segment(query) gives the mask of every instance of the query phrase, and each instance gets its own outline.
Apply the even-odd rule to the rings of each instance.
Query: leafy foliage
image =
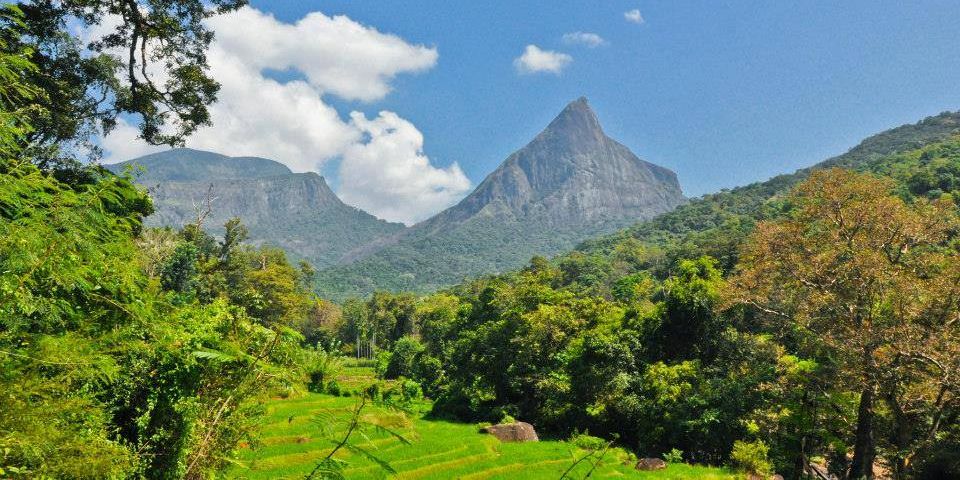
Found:
[[[565,436],[580,431],[614,439],[643,455],[658,456],[681,450],[686,461],[732,464],[758,475],[774,470],[798,476],[811,457],[824,456],[844,475],[851,470],[842,457],[855,450],[864,384],[877,394],[871,420],[875,448],[901,478],[950,465],[943,446],[955,440],[943,420],[957,418],[957,386],[953,379],[959,336],[952,318],[957,261],[955,243],[957,210],[952,179],[960,158],[960,138],[879,157],[854,149],[846,161],[872,174],[825,168],[803,173],[803,182],[771,183],[769,189],[786,188],[770,200],[757,198],[749,213],[701,234],[693,227],[682,236],[637,237],[629,233],[610,238],[552,260],[536,257],[520,271],[476,279],[412,302],[412,329],[422,348],[404,338],[391,345],[391,364],[423,385],[437,416],[472,421],[497,421],[506,416],[530,422],[547,435]],[[379,302],[352,303],[357,318],[369,318],[389,295],[379,292]],[[943,116],[905,131],[940,129],[954,117]],[[851,305],[862,306],[863,318],[872,318],[870,325],[848,323]],[[899,148],[910,143],[894,131],[892,141],[876,143],[877,148]],[[869,367],[863,361],[863,346],[873,349]],[[717,252],[721,260],[702,253]]]
[[[302,348],[303,337],[298,331],[317,310],[318,302],[308,288],[312,267],[291,265],[280,250],[245,246],[246,230],[238,219],[227,222],[221,242],[203,231],[199,222],[179,230],[144,230],[143,218],[152,212],[152,201],[128,174],[116,175],[96,166],[45,164],[71,141],[83,141],[84,122],[100,122],[104,129],[119,112],[140,112],[144,117],[144,135],[155,141],[174,141],[202,120],[214,84],[202,74],[202,50],[211,39],[200,20],[236,2],[31,2],[22,9],[6,6],[0,16],[0,275],[0,463],[0,476],[11,478],[209,478],[231,462],[238,444],[254,438],[265,400],[272,394],[290,394],[305,384],[317,352]],[[79,56],[76,40],[65,33],[67,19],[89,25],[114,14],[124,17],[103,47],[129,45],[132,53],[149,48],[172,72],[164,94],[145,77],[129,77],[130,85],[108,84],[97,86],[89,82],[111,82],[95,64],[108,58]],[[181,131],[170,136],[157,132],[169,114],[155,110],[157,103],[178,110]],[[110,91],[109,113],[86,96]],[[178,47],[148,45],[157,41],[183,41]]]
[[[76,167],[74,146],[98,152],[90,136],[112,130],[120,115],[138,116],[141,136],[150,143],[174,145],[209,121],[208,105],[215,101],[219,84],[209,76],[205,52],[213,37],[204,20],[214,15],[238,8],[246,3],[242,0],[114,1],[96,0],[53,2],[24,1],[16,3],[23,14],[18,20],[3,22],[5,41],[12,50],[30,46],[30,59],[36,68],[23,72],[25,83],[34,84],[46,94],[31,101],[42,107],[31,112],[30,121],[34,128],[25,138],[31,148],[24,153],[42,165],[53,167]],[[106,32],[84,43],[73,34],[80,29]],[[9,28],[12,23],[22,24],[22,31]]]

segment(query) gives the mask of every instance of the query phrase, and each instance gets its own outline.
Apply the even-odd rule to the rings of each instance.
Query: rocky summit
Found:
[[[639,158],[627,148],[605,134],[596,115],[585,98],[580,98],[567,105],[553,121],[528,144],[511,155],[469,195],[456,205],[409,229],[355,250],[344,258],[346,263],[321,272],[319,287],[322,293],[337,298],[350,294],[363,294],[377,288],[430,290],[479,274],[503,271],[521,265],[535,255],[551,255],[568,249],[590,236],[611,231],[671,210],[685,201],[675,173]]]
[[[572,225],[592,225],[648,218],[670,210],[684,201],[675,172],[640,159],[627,148],[604,134],[598,119],[585,98],[581,97],[571,103],[538,135],[527,145],[510,156],[478,186],[476,190],[457,205],[427,221],[419,228],[429,230],[444,228],[481,216],[491,216],[526,219],[567,229]]]

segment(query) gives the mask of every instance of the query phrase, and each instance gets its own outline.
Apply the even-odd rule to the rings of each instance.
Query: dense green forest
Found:
[[[896,131],[897,140],[858,150],[827,163],[857,169],[823,168],[708,197],[664,216],[552,260],[534,258],[522,271],[477,279],[427,297],[380,292],[367,301],[347,301],[337,327],[328,334],[350,343],[356,338],[379,338],[378,362],[384,376],[413,378],[432,399],[436,416],[475,421],[518,417],[558,436],[585,431],[618,441],[641,454],[658,456],[677,448],[691,462],[739,465],[759,473],[775,471],[795,479],[811,461],[844,478],[861,478],[875,462],[896,478],[950,478],[960,475],[960,409],[957,380],[960,339],[957,322],[960,264],[956,240],[960,136],[927,143],[947,135],[909,135],[913,126]],[[945,133],[956,127],[954,114],[922,121]],[[926,143],[924,147],[885,155],[876,152]]]

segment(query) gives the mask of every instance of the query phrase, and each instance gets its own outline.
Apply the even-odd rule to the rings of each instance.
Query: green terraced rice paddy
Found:
[[[567,442],[547,441],[524,443],[502,443],[493,437],[479,432],[476,425],[423,419],[421,414],[415,414],[403,433],[413,444],[407,445],[385,434],[373,434],[367,439],[356,437],[355,442],[385,460],[398,472],[397,479],[556,479],[571,465],[573,456],[585,453]],[[260,479],[284,479],[303,478],[332,448],[330,441],[322,436],[312,419],[319,413],[332,414],[341,420],[338,424],[343,428],[357,398],[309,394],[299,398],[277,399],[270,404],[262,433],[261,444],[257,449],[244,448],[241,452],[243,467],[237,466],[228,472],[229,478]],[[624,452],[619,450],[609,453],[602,466],[595,471],[592,478],[652,479],[663,480],[684,479],[725,480],[737,477],[723,470],[685,465],[672,465],[660,472],[638,472],[632,469]],[[336,456],[350,463],[345,473],[346,478],[372,479],[389,477],[375,463],[363,457],[342,451]],[[369,415],[397,415],[378,407],[369,407]],[[581,464],[571,478],[582,478],[589,467]],[[369,372],[354,371],[344,374],[350,377],[358,377]],[[346,383],[352,384],[357,378],[350,378]]]

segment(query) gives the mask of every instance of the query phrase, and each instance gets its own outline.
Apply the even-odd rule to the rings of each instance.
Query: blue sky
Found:
[[[694,196],[769,178],[842,153],[868,135],[944,111],[960,109],[960,39],[958,35],[959,1],[886,2],[880,1],[581,1],[298,0],[252,0],[253,11],[215,22],[218,44],[211,53],[214,71],[225,83],[212,130],[198,134],[191,145],[233,155],[262,155],[282,161],[298,171],[312,170],[324,173],[344,200],[390,220],[415,222],[457,201],[507,156],[538,133],[568,101],[587,95],[607,132],[645,159],[676,170],[686,195]],[[569,57],[559,72],[522,73],[514,63],[528,45]],[[587,31],[603,38],[604,44],[595,48],[562,42],[564,34]],[[117,135],[115,160],[143,153]],[[271,96],[263,93],[273,81],[290,87]],[[637,9],[644,22],[628,22],[623,13]]]
[[[540,130],[567,101],[586,94],[608,133],[644,158],[676,170],[688,195],[696,195],[763,179],[807,165],[842,152],[869,134],[943,111],[960,109],[960,43],[956,22],[960,15],[960,2],[801,1],[683,2],[589,1],[388,1],[329,0],[321,1],[253,1],[252,5],[291,22],[313,10],[342,15],[413,42],[436,46],[440,56],[436,66],[426,73],[399,78],[391,95],[373,105],[351,103],[343,106],[373,112],[387,107],[415,123],[425,136],[425,152],[440,165],[456,160],[475,183]],[[517,75],[512,62],[528,43],[570,54],[574,60],[561,74]],[[593,49],[563,45],[561,36],[576,31],[597,33],[609,44]],[[623,12],[639,8],[645,21],[639,25],[625,21]]]

